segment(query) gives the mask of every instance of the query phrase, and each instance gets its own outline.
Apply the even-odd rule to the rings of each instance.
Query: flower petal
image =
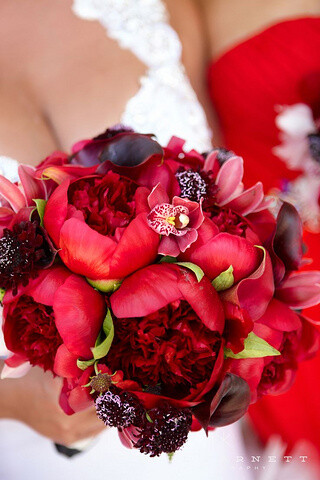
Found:
[[[277,219],[277,225],[276,232],[273,244],[274,250],[277,255],[283,262],[287,270],[297,270],[301,264],[302,256],[302,223],[299,215],[294,206],[289,203],[284,202],[279,212]]]
[[[169,203],[169,197],[166,191],[160,183],[158,183],[153,189],[150,194],[148,198],[148,202],[150,209],[153,209],[154,207],[163,203]]]
[[[30,363],[29,362],[25,362],[20,365],[14,368],[9,366],[8,366],[6,362],[1,372],[1,379],[10,378],[20,378],[24,376],[29,372],[32,367]]]
[[[62,226],[60,234],[60,245],[61,249],[59,253],[63,261],[69,269],[76,273],[83,275],[93,280],[98,279],[108,278],[110,271],[110,260],[116,248],[116,243],[111,239],[100,234],[91,228],[83,221],[77,218],[70,218]]]
[[[309,308],[309,307],[317,305],[320,301],[320,271],[306,271],[292,274],[283,281],[276,291],[276,297],[292,308],[297,309]]]
[[[77,356],[71,353],[63,343],[58,349],[55,357],[54,366],[53,370],[55,374],[61,377],[66,378],[73,378],[73,377],[77,378],[83,373],[77,366]]]
[[[180,274],[179,267],[172,265],[157,264],[149,266],[138,271],[129,277],[125,279],[119,289],[111,295],[110,299],[113,312],[118,318],[135,317],[141,317],[154,312],[165,306],[169,303],[182,298],[182,294],[178,285],[178,279]]]
[[[253,321],[259,319],[264,313],[274,293],[274,286],[272,265],[268,253],[264,250],[263,258],[258,268],[249,276],[245,278],[232,288],[221,293],[222,297],[226,300],[234,303],[247,310],[247,312]]]
[[[221,233],[210,239],[205,245],[196,248],[196,243],[189,255],[188,249],[183,256],[183,260],[189,260],[202,268],[205,273],[211,280],[215,278],[222,272],[228,269],[232,264],[235,283],[252,273],[259,266],[260,256],[258,250],[248,241],[244,238],[226,233]]]
[[[258,323],[266,325],[273,329],[279,330],[281,332],[288,332],[292,331],[297,330],[301,327],[301,323],[297,314],[292,311],[287,305],[276,299],[272,299],[268,306],[266,312],[258,319]]]
[[[127,276],[136,270],[154,262],[157,256],[159,243],[160,239],[159,235],[150,228],[147,221],[147,217],[146,213],[141,213],[134,219],[131,222],[125,230],[112,256],[110,263],[110,278],[122,278]]]
[[[44,226],[55,245],[58,247],[60,242],[60,231],[65,221],[67,216],[68,206],[68,201],[67,194],[69,185],[69,181],[67,180],[54,190],[46,205],[43,222],[44,222]]]
[[[241,181],[243,176],[243,158],[235,156],[227,160],[222,166],[217,176],[216,180],[216,184],[219,189],[216,196],[218,204],[222,206],[230,200]]]
[[[256,207],[260,205],[264,197],[263,186],[261,182],[259,182],[252,187],[246,190],[238,196],[226,204],[224,204],[241,215],[246,215],[249,213],[254,211]]]
[[[53,307],[56,326],[67,349],[74,355],[85,358],[92,358],[91,347],[94,347],[97,338],[102,326],[106,311],[106,305],[103,297],[95,290],[82,278],[72,274],[56,292]]]
[[[33,205],[33,199],[46,199],[46,192],[45,185],[43,181],[35,178],[35,168],[25,165],[19,165],[18,170],[19,175],[23,188],[25,194],[26,200],[27,205]]]
[[[15,184],[11,182],[6,178],[0,174],[0,195],[4,197],[8,202],[11,206],[14,211],[16,212],[20,209],[26,206],[26,202],[24,196],[20,190]]]

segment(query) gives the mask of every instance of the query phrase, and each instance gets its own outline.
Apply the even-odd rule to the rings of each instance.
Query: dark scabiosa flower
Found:
[[[35,222],[25,221],[13,226],[12,230],[4,229],[3,236],[0,240],[0,287],[6,289],[12,289],[15,296],[17,289],[20,284],[26,286],[31,278],[37,277],[39,270],[51,266],[54,260],[55,252],[48,238],[44,229]]]
[[[188,199],[195,202],[199,202],[202,197],[205,201],[210,199],[213,203],[217,192],[217,187],[211,177],[211,172],[199,171],[201,170],[196,171],[191,169],[186,169],[180,166],[175,175],[180,187],[181,191],[180,197]]]
[[[181,448],[186,441],[191,427],[192,419],[192,415],[189,409],[180,410],[168,404],[148,411],[148,420],[145,424],[137,441],[135,447],[139,449],[141,453],[150,454],[151,457],[158,456],[162,453],[172,453]]]
[[[96,398],[95,404],[97,415],[105,424],[105,425],[120,428],[126,428],[132,425],[138,426],[142,426],[145,412],[143,407],[136,396],[112,386],[109,390]]]

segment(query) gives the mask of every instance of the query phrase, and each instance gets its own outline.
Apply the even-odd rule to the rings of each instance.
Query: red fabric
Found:
[[[279,143],[279,133],[275,125],[276,105],[290,105],[300,102],[307,103],[313,108],[315,115],[320,115],[320,17],[310,17],[285,21],[270,27],[236,46],[210,65],[208,75],[211,97],[218,115],[227,148],[244,157],[245,165],[244,183],[249,186],[260,180],[264,183],[266,193],[271,187],[279,187],[282,181],[295,178],[298,172],[289,171],[283,162],[272,154],[272,148]],[[284,440],[291,446],[298,440],[305,439],[312,441],[320,452],[320,354],[314,359],[301,365],[293,388],[286,394],[275,397],[266,397],[250,408],[250,415],[263,442],[275,433],[281,434]],[[313,258],[313,263],[305,268],[312,269],[320,269],[320,235],[305,232],[305,240],[308,246],[307,256]],[[320,307],[315,307],[306,311],[306,315],[320,320]]]

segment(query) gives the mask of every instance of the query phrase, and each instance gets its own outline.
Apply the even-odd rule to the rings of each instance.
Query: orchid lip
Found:
[[[180,205],[176,206],[166,203],[161,204],[157,205],[152,209],[147,218],[149,226],[155,231],[161,235],[169,236],[171,234],[178,236],[186,235],[184,234],[190,229],[186,228],[190,221],[189,214],[189,210],[187,207]]]

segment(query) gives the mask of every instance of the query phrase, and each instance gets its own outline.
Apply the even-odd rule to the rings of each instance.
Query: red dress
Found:
[[[272,148],[279,144],[279,132],[275,126],[276,105],[291,105],[301,102],[309,104],[313,109],[316,116],[320,119],[320,17],[309,17],[285,21],[274,25],[234,47],[209,66],[209,85],[212,101],[217,112],[227,148],[244,157],[245,165],[245,183],[249,186],[259,180],[263,181],[266,193],[271,187],[280,187],[281,181],[294,179],[298,173],[288,170],[284,163],[272,154]],[[290,447],[299,440],[306,439],[312,442],[320,452],[320,353],[316,358],[301,365],[294,385],[288,393],[280,396],[264,398],[250,408],[250,414],[255,426],[263,441],[267,440],[271,434],[280,434]],[[308,246],[308,257],[314,258],[313,264],[307,268],[320,269],[320,234],[312,234],[305,232],[305,240]],[[320,308],[316,307],[305,312],[309,316],[320,318]]]

